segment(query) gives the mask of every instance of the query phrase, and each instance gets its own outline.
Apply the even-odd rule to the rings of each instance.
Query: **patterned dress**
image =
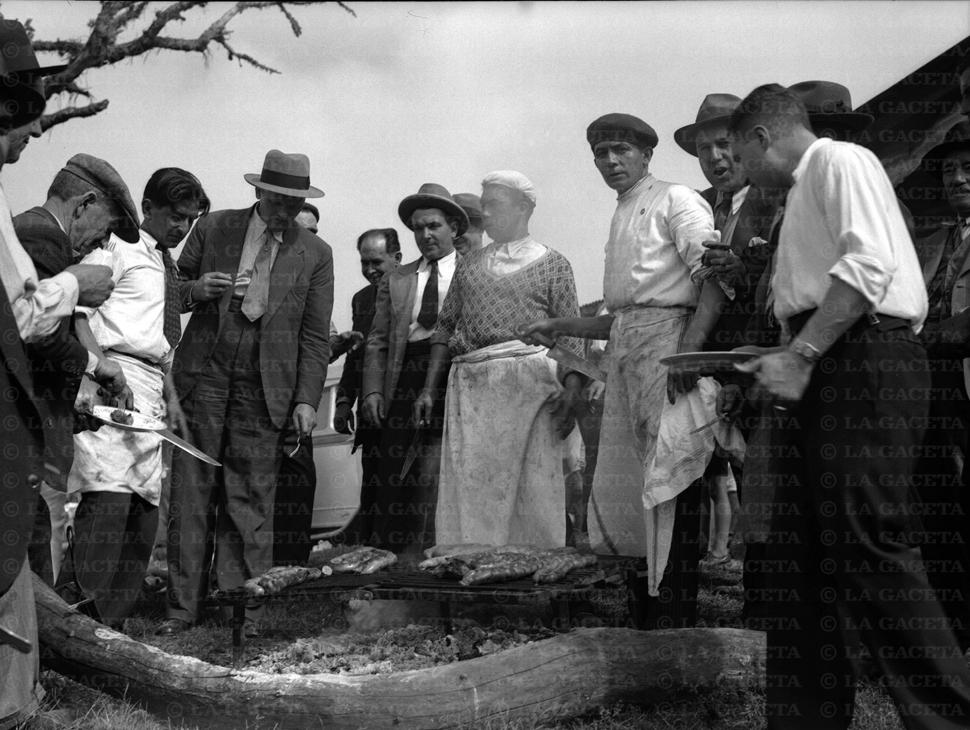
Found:
[[[559,253],[527,239],[509,244],[492,244],[461,259],[438,321],[433,342],[448,342],[453,359],[448,384],[444,438],[436,518],[436,538],[439,543],[479,542],[489,544],[530,543],[548,547],[561,546],[565,539],[565,492],[562,468],[562,443],[555,431],[549,403],[563,391],[554,362],[547,358],[545,348],[525,346],[514,335],[516,325],[542,318],[579,316],[574,279],[569,262]],[[579,343],[573,340],[567,346],[579,353]]]

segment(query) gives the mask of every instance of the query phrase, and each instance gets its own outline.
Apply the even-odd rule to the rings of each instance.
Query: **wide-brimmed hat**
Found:
[[[713,93],[706,96],[699,108],[694,123],[682,127],[675,131],[674,138],[677,144],[689,154],[696,157],[695,140],[697,132],[703,127],[711,124],[720,122],[726,125],[732,114],[741,102],[741,98],[734,95],[721,93]]]
[[[471,193],[458,193],[453,195],[453,199],[466,213],[470,221],[477,221],[481,222],[482,218],[482,213],[481,200],[479,196]]]
[[[433,208],[438,209],[447,215],[453,215],[459,219],[458,235],[464,234],[469,225],[469,217],[465,211],[452,197],[446,188],[434,183],[426,183],[421,185],[417,193],[404,198],[399,205],[398,212],[400,218],[405,225],[411,228],[411,216],[415,210]]]
[[[957,123],[947,131],[942,142],[932,148],[924,155],[922,163],[925,168],[933,167],[932,172],[940,173],[939,164],[948,154],[961,149],[970,149],[970,122],[965,118]],[[925,165],[928,161],[932,165]]]
[[[872,115],[853,111],[850,93],[847,87],[835,82],[815,80],[795,83],[787,88],[798,96],[805,106],[813,126],[818,124],[839,125],[851,131],[861,131],[870,125],[874,119]]]
[[[56,74],[67,68],[68,64],[60,64],[44,66],[40,66],[25,28],[18,20],[0,19],[0,65],[3,74],[22,74],[27,77],[38,77]]]
[[[306,155],[297,153],[287,154],[273,148],[266,154],[261,174],[244,174],[245,181],[258,188],[298,198],[315,198],[324,196],[324,192],[310,185],[309,168],[309,160]]]
[[[115,168],[104,160],[85,153],[77,153],[69,159],[62,170],[82,180],[114,203],[122,213],[120,222],[112,227],[112,232],[126,242],[133,243],[140,241],[138,213],[127,186]]]

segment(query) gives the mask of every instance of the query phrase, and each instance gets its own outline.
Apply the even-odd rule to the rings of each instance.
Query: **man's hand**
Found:
[[[722,387],[718,393],[716,404],[716,413],[723,421],[732,422],[737,418],[740,413],[745,400],[743,391],[740,385],[736,384],[727,384]]]
[[[304,403],[299,403],[294,407],[293,416],[293,425],[299,439],[311,436],[316,424],[316,410],[308,404]]]
[[[720,282],[728,286],[738,286],[743,282],[746,272],[746,268],[744,264],[731,248],[715,242],[707,242],[703,244],[708,250],[702,255],[702,264],[711,268]]]
[[[118,363],[108,358],[101,358],[93,373],[93,379],[99,384],[98,394],[104,398],[106,404],[112,406],[129,410],[133,409],[134,403],[133,393],[127,385],[126,379],[123,371]]]
[[[370,394],[364,399],[362,407],[364,419],[370,425],[376,427],[380,427],[386,416],[383,395],[375,392]]]
[[[208,301],[221,297],[226,290],[233,284],[233,278],[231,274],[219,272],[207,272],[198,279],[193,286],[191,292],[192,299],[195,301]]]
[[[114,287],[111,268],[103,265],[85,264],[76,264],[66,268],[65,271],[71,274],[77,279],[79,288],[78,303],[82,306],[95,308],[100,306],[110,295]]]
[[[420,428],[429,424],[431,419],[434,402],[432,394],[427,388],[423,388],[414,402],[412,409],[413,420]]]
[[[748,362],[734,365],[739,372],[754,373],[759,386],[780,401],[799,402],[808,385],[814,366],[802,357],[788,350],[783,351],[762,356]]]
[[[167,413],[167,422],[169,429],[179,435],[186,437],[189,435],[188,421],[177,395],[172,395],[166,399]]]
[[[354,415],[352,409],[351,404],[346,402],[341,402],[336,405],[333,421],[333,427],[336,432],[351,435],[354,431]]]
[[[606,386],[605,382],[595,379],[591,379],[588,383],[585,390],[585,397],[587,401],[591,402],[601,399],[605,396],[605,390]]]
[[[548,319],[543,319],[517,325],[514,330],[515,335],[524,343],[528,345],[544,344],[536,338],[536,335],[539,339],[554,340],[559,334],[553,321]]]
[[[334,359],[344,354],[357,349],[363,344],[365,338],[362,332],[356,331],[346,331],[337,335],[330,341],[331,349],[331,358]]]
[[[85,431],[96,431],[104,424],[101,420],[93,416],[91,412],[91,404],[89,400],[77,403],[74,412],[73,433],[79,433]]]

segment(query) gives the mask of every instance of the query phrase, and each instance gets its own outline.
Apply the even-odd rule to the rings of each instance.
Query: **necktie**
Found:
[[[156,247],[161,254],[165,272],[165,300],[163,330],[164,336],[172,348],[176,347],[180,339],[181,333],[180,302],[178,280],[178,268],[172,257],[169,249],[159,243]]]
[[[724,193],[716,204],[714,211],[714,228],[718,231],[723,231],[731,212],[733,193]]]
[[[267,229],[263,243],[254,261],[251,279],[241,305],[241,312],[251,321],[257,321],[266,311],[268,304],[270,276],[272,233]]]
[[[437,261],[431,261],[428,265],[428,279],[424,289],[421,306],[417,320],[417,323],[422,327],[427,330],[433,329],[437,319],[438,313],[438,276]]]

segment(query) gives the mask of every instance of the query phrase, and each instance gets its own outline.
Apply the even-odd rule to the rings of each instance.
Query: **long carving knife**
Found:
[[[606,372],[601,368],[588,360],[579,356],[567,349],[559,345],[552,339],[540,334],[532,334],[531,338],[548,348],[547,357],[554,360],[570,370],[576,371],[602,382],[606,382],[607,378]]]

